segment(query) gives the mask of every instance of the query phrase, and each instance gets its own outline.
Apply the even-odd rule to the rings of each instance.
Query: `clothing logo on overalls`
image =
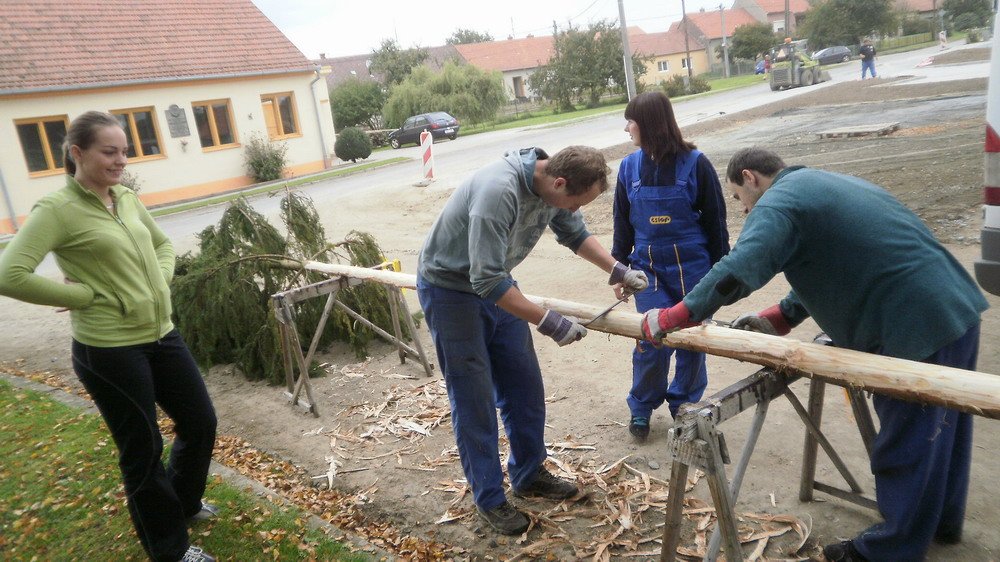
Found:
[[[662,215],[660,216],[651,216],[649,219],[650,224],[657,225],[669,224],[672,220],[670,215]]]

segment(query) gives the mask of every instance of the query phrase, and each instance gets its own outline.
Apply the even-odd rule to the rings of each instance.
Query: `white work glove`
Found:
[[[609,279],[609,285],[615,285],[621,283],[633,293],[640,292],[648,287],[648,280],[646,274],[640,270],[631,269],[620,262],[616,262]]]
[[[573,318],[564,316],[553,310],[546,310],[545,314],[536,329],[542,334],[550,337],[560,346],[565,346],[581,339],[587,335],[587,329]]]

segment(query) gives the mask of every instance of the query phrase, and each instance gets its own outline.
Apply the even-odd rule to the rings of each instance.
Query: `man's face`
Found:
[[[576,195],[570,195],[566,193],[566,183],[565,179],[560,177],[556,179],[550,192],[540,195],[544,202],[550,206],[575,212],[581,207],[590,203],[596,199],[601,193],[600,188],[600,182],[594,182],[587,191],[581,193]]]
[[[742,203],[744,208],[744,214],[748,214],[763,194],[765,188],[761,186],[760,179],[757,174],[749,170],[741,170],[742,186],[731,181],[727,177],[727,186],[733,193],[733,198]]]

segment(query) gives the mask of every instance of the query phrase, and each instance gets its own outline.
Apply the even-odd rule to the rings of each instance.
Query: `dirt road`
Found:
[[[492,533],[476,517],[457,459],[448,416],[448,405],[439,374],[428,380],[412,361],[400,366],[394,349],[379,345],[364,363],[338,347],[321,356],[329,374],[312,382],[322,416],[315,419],[289,407],[280,389],[247,382],[226,367],[215,367],[206,377],[219,414],[221,433],[234,435],[303,468],[306,475],[323,475],[336,460],[338,489],[352,491],[365,512],[392,524],[400,533],[449,545],[446,557],[470,559],[621,557],[654,558],[658,555],[669,461],[664,451],[669,415],[654,413],[651,440],[640,447],[627,438],[625,397],[630,385],[630,340],[593,332],[583,342],[562,349],[541,336],[535,342],[545,379],[552,469],[576,477],[588,495],[566,504],[516,500],[535,517],[535,526],[524,538],[505,538]],[[904,79],[841,83],[800,97],[791,102],[701,124],[686,131],[722,172],[731,153],[753,143],[773,148],[791,164],[803,164],[861,176],[886,187],[919,214],[967,268],[978,255],[985,80],[907,86]],[[804,429],[788,402],[774,402],[745,480],[738,509],[741,513],[787,516],[809,530],[801,555],[816,554],[816,547],[854,534],[878,520],[877,514],[820,494],[821,501],[802,503],[797,499]],[[373,232],[389,257],[400,258],[411,273],[423,238],[454,185],[433,184],[423,189],[388,186],[330,209],[316,203],[332,241],[355,229]],[[999,422],[980,419],[978,423],[965,541],[958,546],[932,548],[931,560],[996,560],[1000,555],[1000,511],[991,491],[998,470],[990,457],[1000,444]],[[69,379],[67,319],[46,309],[4,301],[0,358],[23,358],[27,367],[53,370]],[[568,253],[548,236],[514,273],[527,293],[601,305],[613,300],[602,273]],[[865,455],[842,393],[828,390],[823,428],[870,495],[873,486]],[[992,307],[985,315],[979,370],[1000,374],[1000,300],[990,296]],[[802,542],[792,525],[748,516],[740,522],[748,531],[788,527],[788,532],[771,540],[764,554],[771,558],[794,558],[790,550]],[[715,392],[758,370],[756,366],[710,356],[708,393]],[[816,134],[836,124],[867,124],[898,121],[900,129],[889,136],[823,139]],[[716,315],[724,320],[772,304],[788,290],[783,279],[777,279],[759,292]],[[706,483],[693,483],[684,535],[686,548],[699,549],[698,526],[708,518],[699,501],[708,497]],[[611,193],[584,209],[591,230],[608,246],[611,238]],[[722,426],[734,458],[742,445],[751,417],[748,413]],[[833,464],[821,457],[817,477],[839,484]],[[734,242],[744,219],[735,205],[729,207],[729,224]],[[819,329],[809,321],[789,336],[810,341]],[[634,148],[625,144],[606,149],[611,165]],[[809,382],[800,381],[792,387],[804,400]],[[420,335],[426,350],[434,350],[424,329]],[[418,310],[415,295],[406,293],[412,311]]]

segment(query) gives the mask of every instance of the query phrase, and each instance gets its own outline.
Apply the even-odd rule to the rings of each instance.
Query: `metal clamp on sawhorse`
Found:
[[[285,393],[293,405],[301,405],[315,416],[319,416],[309,380],[309,368],[332,308],[336,306],[350,317],[366,326],[383,338],[395,344],[399,349],[401,364],[408,355],[420,361],[427,376],[431,376],[432,368],[423,351],[412,317],[399,289],[395,287],[387,287],[395,335],[389,333],[374,324],[336,298],[339,290],[364,283],[360,278],[335,277],[330,279],[271,295],[273,306],[278,323],[287,388]],[[296,316],[293,305],[299,302],[327,294],[327,300],[307,352],[303,355],[295,320]],[[404,342],[399,321],[401,307],[415,347],[411,347]],[[308,401],[301,401],[300,394],[304,388]]]
[[[727,551],[727,560],[742,560],[735,505],[750,459],[763,425],[770,402],[778,396],[786,396],[807,428],[807,452],[811,444],[813,456],[804,460],[803,479],[808,465],[810,476],[815,472],[816,445],[822,446],[850,487],[851,491],[844,491],[810,480],[808,488],[831,493],[828,489],[836,490],[838,496],[868,507],[874,506],[874,502],[862,495],[862,489],[819,428],[818,423],[822,394],[819,390],[820,405],[816,407],[810,402],[811,413],[806,410],[788,386],[801,376],[782,374],[766,367],[697,404],[683,406],[673,428],[669,431],[667,447],[672,460],[669,492],[660,561],[674,561],[680,540],[685,489],[689,467],[693,466],[704,471],[716,512],[717,522],[704,557],[706,561],[716,561],[721,546]],[[724,436],[718,429],[718,425],[753,406],[757,408],[731,482],[727,479],[724,465],[730,461]],[[820,381],[814,381],[812,388],[826,386]],[[806,487],[804,483],[799,496]]]

